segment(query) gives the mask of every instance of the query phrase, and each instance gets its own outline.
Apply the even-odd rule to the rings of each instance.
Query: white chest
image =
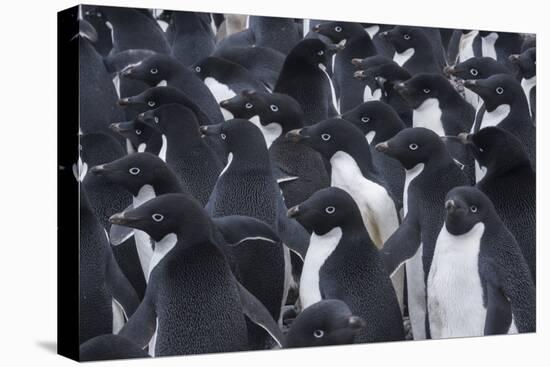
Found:
[[[403,66],[414,54],[415,52],[414,48],[409,48],[401,53],[395,52],[394,56],[393,57],[393,61],[399,65],[399,66]]]
[[[337,151],[330,160],[332,169],[331,178],[331,186],[338,187],[344,190],[350,194],[356,203],[361,213],[364,224],[368,231],[371,238],[377,247],[381,248],[385,242],[398,226],[398,221],[397,212],[393,201],[384,187],[364,177],[356,161],[347,152]]]
[[[318,65],[319,68],[324,74],[327,79],[330,86],[331,94],[331,98],[334,109],[336,110],[339,115],[340,112],[338,106],[338,104],[334,87],[332,80],[328,74],[326,70],[326,68],[324,64],[320,63]]]
[[[369,132],[365,135],[365,137],[366,139],[369,144],[370,145],[374,139],[376,134],[376,131],[371,131]]]
[[[147,273],[146,280],[148,281],[150,277],[151,272],[160,261],[173,249],[177,242],[177,237],[174,233],[170,233],[161,239],[161,241],[155,243],[155,247],[150,261],[148,275]]]
[[[365,102],[375,100],[380,100],[382,96],[382,92],[380,88],[377,88],[373,90],[370,86],[366,85],[364,89],[363,97],[363,101]]]
[[[530,94],[531,90],[536,84],[536,75],[532,77],[527,79],[523,78],[521,81],[521,85],[527,100],[529,106],[529,110],[532,116],[531,103]]]
[[[232,97],[236,96],[236,93],[226,85],[221,83],[215,79],[211,77],[207,77],[203,80],[205,84],[209,89],[218,103],[219,103],[223,100],[231,99]],[[221,110],[225,120],[233,119],[233,114],[227,110],[223,108]]]
[[[482,56],[492,58],[496,60],[497,59],[497,55],[495,45],[498,38],[499,37],[497,33],[493,32],[486,36],[481,38],[482,48]]]
[[[260,129],[262,133],[268,149],[269,149],[272,144],[275,140],[281,136],[282,132],[282,127],[278,122],[273,122],[267,125],[262,125],[257,115],[250,118],[249,120]]]
[[[149,266],[153,252],[151,245],[150,238],[145,232],[135,229],[134,230],[134,235],[136,244],[136,248],[142,269],[142,270],[147,281],[148,277],[149,271]],[[156,197],[154,189],[151,185],[144,185],[139,191],[137,196],[133,198],[133,207],[136,208],[148,201]]]
[[[496,126],[502,122],[509,114],[511,109],[510,105],[504,104],[499,106],[491,112],[485,111],[480,125],[480,129],[492,126]]]
[[[439,105],[439,100],[435,98],[430,98],[425,101],[417,108],[413,110],[413,127],[423,127],[432,130],[440,136],[444,136],[445,132],[441,118],[442,118],[442,111]]]
[[[479,33],[477,30],[473,30],[465,34],[461,35],[459,46],[458,61],[463,62],[475,56],[473,46],[474,41],[476,37]]]
[[[468,232],[462,235],[454,236],[448,232],[444,224],[437,240],[434,255],[427,282],[428,292],[428,309],[431,333],[433,338],[439,338],[477,336],[483,335],[486,316],[486,310],[483,304],[483,291],[478,268],[478,260],[480,248],[480,241],[485,228],[483,223],[478,223]]]
[[[366,27],[365,30],[369,35],[369,36],[372,40],[378,32],[379,32],[380,28],[378,25],[371,25],[373,26]]]
[[[300,300],[303,308],[306,308],[322,299],[319,281],[320,276],[319,271],[328,258],[335,250],[342,237],[342,232],[341,228],[337,227],[323,235],[312,234],[308,250],[304,262],[300,283]]]
[[[411,183],[417,176],[421,174],[424,168],[424,163],[419,163],[409,170],[406,170],[403,197],[403,202],[404,216],[406,216],[408,211],[408,189]]]

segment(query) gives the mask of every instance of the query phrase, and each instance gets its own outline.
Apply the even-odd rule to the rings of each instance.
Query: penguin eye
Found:
[[[148,106],[153,107],[156,105],[156,102],[152,100],[151,100],[147,102]]]
[[[478,70],[474,68],[471,68],[470,70],[470,74],[474,76],[477,76],[478,74]]]
[[[136,175],[140,173],[140,169],[137,167],[133,167],[129,169],[129,173],[133,175]]]
[[[159,118],[156,116],[154,116],[154,122],[158,124],[159,122]]]
[[[325,212],[329,214],[333,214],[335,211],[335,207],[331,206],[329,206],[325,208]]]
[[[322,56],[324,53],[324,51],[322,50],[320,50],[316,53],[320,56]]]
[[[409,145],[409,149],[414,151],[415,150],[419,149],[418,148],[418,145],[416,143],[412,143]]]
[[[245,105],[246,110],[247,109],[251,109],[253,106],[253,104],[249,102],[248,101]]]
[[[370,118],[367,116],[363,116],[361,119],[362,122],[366,123],[370,121]]]
[[[140,129],[136,129],[135,132],[137,135],[141,135],[142,131]]]
[[[272,104],[271,106],[270,104],[270,108],[273,112],[277,112],[279,110],[278,106]]]
[[[424,88],[423,91],[425,94],[429,94],[431,90],[428,88]]]
[[[152,215],[152,219],[156,222],[159,222],[163,220],[164,218],[165,217],[161,214],[156,213]]]
[[[470,210],[472,213],[476,213],[478,210],[477,206],[473,205],[470,206]]]
[[[497,87],[495,91],[496,91],[497,94],[502,95],[504,93],[504,89],[501,87]]]
[[[195,69],[196,72],[201,72],[201,67],[200,66],[196,66]]]
[[[226,140],[226,134],[222,133],[220,135],[221,139]]]
[[[333,29],[337,32],[341,32],[342,31],[342,27],[341,26],[337,26]]]
[[[403,37],[405,40],[410,40],[410,38],[411,38],[409,34],[404,34]]]
[[[322,140],[326,141],[330,140],[331,136],[332,135],[328,134],[325,133],[321,135]]]
[[[315,338],[322,338],[324,335],[324,331],[319,329],[318,330],[314,330],[313,334]]]
[[[151,74],[156,74],[158,73],[158,69],[156,68],[151,68],[150,71]]]

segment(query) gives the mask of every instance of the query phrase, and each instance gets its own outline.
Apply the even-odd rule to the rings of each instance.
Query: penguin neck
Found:
[[[496,179],[503,176],[512,175],[524,176],[533,174],[533,170],[531,164],[529,160],[526,156],[522,154],[523,155],[517,155],[513,157],[505,157],[502,159],[491,159],[489,164],[485,166],[487,170],[484,177],[481,181],[487,181]]]
[[[253,143],[247,142],[243,142],[234,146],[229,147],[228,151],[232,156],[231,162],[228,161],[228,167],[224,170],[229,170],[236,166],[241,167],[245,167],[249,169],[262,170],[269,170],[270,165],[269,154],[262,135],[261,140],[257,140]]]
[[[163,129],[163,133],[166,137],[168,145],[172,148],[176,146],[184,147],[187,150],[194,146],[200,145],[202,142],[198,126],[188,126],[191,125],[183,121],[178,121],[171,119],[163,123],[162,127]]]
[[[155,175],[155,179],[152,185],[157,196],[159,195],[171,193],[186,193],[182,185],[179,180],[174,174],[171,170],[167,169],[162,171]]]
[[[423,171],[438,170],[448,167],[455,167],[459,169],[456,163],[451,156],[443,144],[442,142],[441,145],[437,151],[433,152],[428,160],[424,162],[418,162],[420,163],[424,163],[424,167]]]

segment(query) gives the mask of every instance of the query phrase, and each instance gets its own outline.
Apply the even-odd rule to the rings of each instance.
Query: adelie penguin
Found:
[[[536,47],[532,47],[519,54],[510,55],[510,61],[518,67],[521,80],[521,84],[527,99],[532,119],[535,123],[536,119]]]
[[[471,187],[456,187],[448,193],[445,203],[445,221],[438,236],[431,269],[428,279],[428,302],[430,329],[434,338],[460,337],[534,332],[536,327],[536,307],[535,288],[526,262],[514,237],[501,221],[489,199],[478,189]]]
[[[166,194],[151,200],[136,209],[115,215],[110,220],[115,224],[129,226],[146,232],[155,242],[155,251],[153,261],[156,265],[152,271],[144,301],[119,334],[141,347],[145,347],[156,332],[154,356],[162,356],[220,352],[248,350],[249,344],[245,314],[254,322],[261,324],[279,343],[283,344],[283,337],[275,322],[260,302],[235,280],[225,258],[216,245],[213,233],[213,224],[200,204],[190,197],[183,194]],[[204,290],[205,283],[208,289]]]
[[[536,174],[520,141],[510,133],[497,127],[487,127],[474,134],[459,134],[459,139],[471,149],[479,166],[484,170],[484,176],[476,185],[493,203],[496,211],[506,227],[514,236],[530,269],[533,280],[536,284]]]
[[[306,313],[310,306],[314,307],[317,302],[327,299],[338,299],[346,303],[354,314],[368,321],[364,329],[359,331],[355,340],[357,343],[404,340],[404,332],[400,308],[390,280],[384,268],[383,262],[376,247],[372,241],[363,222],[361,214],[353,198],[342,189],[331,187],[319,191],[303,203],[288,210],[288,215],[296,219],[312,232],[309,248],[306,255],[300,283],[300,302]]]
[[[332,65],[334,81],[338,86],[338,103],[339,111],[343,113],[355,107],[359,104],[364,101],[362,97],[365,87],[365,83],[358,79],[354,78],[355,68],[351,61],[356,58],[362,59],[367,57],[376,55],[377,51],[369,35],[359,23],[343,22],[327,22],[316,25],[312,30],[328,37],[333,42],[337,44],[344,43],[344,49],[336,55]]]
[[[206,15],[202,13],[186,12],[177,11],[172,13],[170,25],[170,31],[173,37],[171,47],[171,55],[185,66],[190,66],[204,58],[209,56],[214,52],[216,45],[214,34],[211,27],[206,25],[202,18]]]
[[[166,139],[163,139],[160,131],[142,121],[132,120],[123,122],[113,123],[109,126],[111,130],[122,136],[130,142],[131,146],[129,153],[134,152],[148,152],[159,156],[162,160],[166,161]]]
[[[273,172],[282,191],[287,207],[293,206],[304,201],[315,192],[322,188],[329,186],[330,181],[323,159],[319,153],[307,146],[290,141],[285,138],[286,133],[294,129],[303,127],[303,113],[299,104],[291,97],[283,94],[275,93],[244,91],[240,95],[228,100],[220,102],[222,106],[236,117],[247,119],[260,128],[267,145],[272,164]]]
[[[509,62],[508,57],[512,54],[516,54],[520,52],[523,40],[521,34],[517,33],[507,32],[480,31],[479,34],[481,41],[481,55],[485,57],[490,57],[496,60],[504,62]]]
[[[288,54],[296,44],[300,41],[301,37],[293,19],[285,18],[261,16],[248,16],[247,23],[247,27],[252,33],[254,41],[254,45],[262,47],[267,47],[272,48],[284,54]]]
[[[403,197],[404,219],[400,226],[386,242],[382,251],[388,273],[392,274],[406,263],[408,306],[414,340],[429,338],[429,329],[427,329],[426,280],[431,264],[437,236],[442,226],[445,196],[452,187],[468,184],[468,179],[453,160],[441,138],[433,131],[423,128],[408,128],[401,131],[391,139],[376,146],[377,150],[399,161],[406,171]]]
[[[318,39],[304,39],[293,48],[286,59],[273,92],[287,94],[295,99],[301,106],[304,112],[304,124],[308,125],[338,114],[337,96],[326,66],[332,56],[338,51],[342,49],[342,45],[327,44]]]

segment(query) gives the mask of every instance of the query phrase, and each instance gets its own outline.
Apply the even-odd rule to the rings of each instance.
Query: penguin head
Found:
[[[148,201],[136,208],[111,216],[109,221],[114,224],[133,228],[144,231],[154,240],[158,242],[162,240],[165,236],[172,233],[177,235],[178,239],[184,239],[186,244],[192,244],[212,238],[212,226],[204,210],[198,202],[189,195],[183,194],[164,194]]]
[[[350,122],[360,129],[367,137],[371,136],[370,143],[378,143],[389,139],[406,127],[404,123],[392,107],[385,103],[380,101],[369,101],[361,104],[349,111],[343,114],[342,118]]]
[[[157,129],[162,133],[166,133],[168,128],[173,124],[178,124],[179,127],[185,129],[186,134],[196,136],[200,136],[199,124],[195,114],[187,107],[178,103],[171,103],[168,100],[167,103],[159,103],[159,107],[140,113],[136,118],[136,120],[146,124],[152,128]],[[159,100],[163,101],[162,96]]]
[[[483,100],[487,111],[492,112],[499,106],[505,104],[512,105],[516,102],[522,99],[526,105],[527,101],[520,84],[512,75],[506,74],[495,74],[486,79],[474,80],[467,80],[464,82],[464,86],[480,96]]]
[[[191,66],[192,71],[202,80],[210,76],[222,75],[226,77],[237,69],[240,69],[239,65],[232,62],[228,60],[222,58],[210,56],[203,59]]]
[[[445,67],[444,72],[449,76],[453,76],[459,79],[465,80],[470,79],[474,80],[481,79],[485,79],[497,73],[507,73],[508,71],[504,65],[492,58],[488,57],[473,57],[463,62],[460,62],[454,65]]]
[[[519,54],[510,55],[509,57],[510,61],[516,65],[519,69],[522,77],[527,79],[532,77],[536,75],[536,47],[531,47],[524,51],[523,53]]]
[[[392,44],[397,52],[400,53],[412,48],[415,49],[419,49],[425,47],[429,50],[430,45],[429,41],[427,37],[422,30],[414,27],[406,26],[395,26],[392,30],[380,33],[380,37],[385,40]]]
[[[164,161],[157,156],[149,153],[133,153],[122,157],[111,162],[94,166],[90,171],[93,174],[101,176],[114,183],[124,188],[134,196],[137,196],[141,188],[146,185],[154,185],[157,180],[160,176],[165,174],[168,169]]]
[[[158,130],[151,126],[141,121],[135,120],[131,120],[131,121],[112,123],[109,128],[123,137],[129,140],[133,147],[136,149],[143,143],[147,143],[153,136],[161,134]]]
[[[127,97],[119,99],[118,104],[125,107],[130,107],[137,110],[148,110],[156,108],[160,106],[168,93],[172,91],[172,93],[176,89],[169,87],[152,87],[135,96]]]
[[[480,165],[487,168],[489,172],[505,172],[521,165],[527,166],[531,165],[528,157],[520,140],[508,131],[495,127],[486,127],[473,134],[462,133],[458,136],[460,141],[465,144],[470,148]]]
[[[225,145],[227,152],[247,154],[247,161],[256,160],[264,162],[268,159],[267,152],[267,147],[261,131],[258,127],[246,120],[242,119],[231,119],[220,124],[214,125],[201,126],[200,130],[203,135],[218,137],[223,145]]]
[[[361,130],[346,120],[338,118],[332,118],[320,122],[316,124],[289,131],[286,135],[286,139],[295,142],[302,143],[317,151],[326,158],[330,160],[335,153],[339,151],[346,151],[352,142],[364,141],[365,145],[367,143]]]
[[[254,108],[254,102],[252,96],[257,92],[246,90],[239,94],[229,99],[220,102],[220,107],[228,111],[232,114],[234,118],[245,119],[249,119],[257,114]]]
[[[420,163],[427,163],[433,159],[439,159],[444,155],[448,156],[444,143],[438,135],[431,130],[424,128],[407,128],[402,130],[392,138],[385,142],[377,144],[375,149],[399,161],[407,171]]]
[[[332,42],[337,43],[347,40],[358,35],[364,35],[365,31],[363,27],[358,23],[346,22],[330,21],[332,22],[326,22],[320,23],[313,27],[313,31],[325,36],[329,38]]]
[[[482,222],[486,222],[496,214],[493,204],[487,196],[477,188],[468,186],[461,186],[454,188],[447,193],[445,204],[445,224],[447,231],[451,234],[456,236],[464,234],[470,231],[475,224]]]
[[[407,81],[396,84],[394,87],[405,100],[411,108],[416,109],[425,101],[432,98],[439,99],[445,99],[449,94],[454,92],[454,89],[447,79],[441,75],[428,73],[420,73],[417,74]]]
[[[308,307],[301,312],[293,322],[287,336],[287,347],[292,348],[300,347],[321,346],[349,344],[353,343],[358,332],[365,327],[366,323],[361,317],[353,315],[348,306],[342,301],[335,299],[326,299],[318,302]]]
[[[309,65],[318,66],[318,64],[326,64],[336,52],[340,51],[344,47],[340,45],[328,44],[319,39],[311,38],[301,40],[293,49],[292,49],[286,59],[286,63],[292,62],[301,63],[305,63]]]
[[[359,210],[353,199],[348,193],[341,189],[336,187],[329,187],[316,192],[304,202],[289,209],[287,215],[296,220],[309,231],[315,232],[318,235],[324,235],[335,227],[348,228],[358,226],[363,229],[364,227]]]
[[[168,55],[160,54],[155,54],[146,58],[142,61],[136,64],[128,66],[122,70],[121,75],[128,78],[142,81],[149,85],[154,86],[160,83],[161,81],[170,79],[173,73],[174,65],[178,62]]]

